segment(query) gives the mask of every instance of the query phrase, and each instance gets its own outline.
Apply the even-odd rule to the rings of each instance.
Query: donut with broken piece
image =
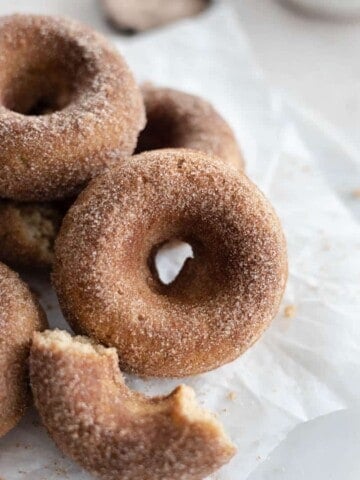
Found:
[[[210,103],[198,96],[189,94],[175,89],[157,87],[147,83],[141,86],[145,104],[147,123],[145,129],[140,133],[136,153],[163,148],[188,148],[215,155],[221,159],[227,164],[239,169],[244,169],[244,160],[232,129]]]
[[[183,149],[149,151],[138,155],[94,179],[80,195],[66,215],[56,241],[53,281],[62,310],[75,332],[85,334],[117,349],[121,367],[125,370],[144,376],[166,377],[192,375],[216,368],[236,358],[257,340],[277,313],[287,278],[287,258],[285,241],[279,220],[267,199],[244,174],[226,166],[219,160],[204,153]],[[161,246],[171,238],[188,242],[193,248],[194,258],[188,259],[177,278],[168,285],[163,284],[156,273],[154,257]]]
[[[72,20],[58,17],[29,15],[20,14],[0,18],[0,197],[24,201],[41,201],[59,199],[75,194],[91,178],[121,158],[130,155],[135,148],[139,131],[144,127],[145,120],[143,100],[139,89],[124,60],[104,38],[87,27]]]
[[[226,435],[220,423],[209,413],[198,406],[192,389],[183,385],[178,387],[167,396],[150,398],[128,388],[119,369],[116,349],[106,348],[85,337],[72,337],[67,332],[57,330],[34,334],[30,357],[30,369],[31,385],[36,406],[47,430],[59,448],[88,471],[107,480],[200,480],[212,473],[231,459],[235,452],[235,448]]]
[[[17,274],[4,265],[0,263],[0,438],[16,425],[22,417],[29,402],[28,371],[28,357],[31,339],[34,331],[46,328],[47,324],[45,314],[34,296]]]
[[[53,249],[56,236],[60,228],[63,216],[70,204],[68,202],[30,203],[24,203],[2,199],[0,202],[0,261],[18,267],[47,269],[51,267],[54,255]]]

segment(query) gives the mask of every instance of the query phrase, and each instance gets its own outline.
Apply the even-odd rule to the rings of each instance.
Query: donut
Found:
[[[143,85],[142,90],[144,98],[147,120],[146,127],[140,134],[136,152],[140,153],[145,151],[166,148],[186,148],[198,150],[218,156],[226,163],[238,169],[243,169],[244,161],[234,134],[229,125],[212,106],[212,105],[200,97],[169,88],[159,88],[147,83]]]
[[[145,124],[144,109],[141,93],[123,58],[107,43],[106,39],[84,26],[73,21],[56,17],[28,15],[15,15],[0,18],[0,197],[24,201],[44,201],[63,198],[74,194],[91,178],[122,157],[130,155],[136,146],[138,134]]]
[[[220,423],[208,412],[199,407],[192,389],[184,385],[180,386],[167,396],[150,398],[127,388],[118,366],[118,358],[115,349],[101,346],[84,337],[72,337],[66,331],[48,331],[34,335],[30,357],[30,375],[35,404],[50,435],[60,449],[88,471],[106,480],[201,480],[231,459],[236,449],[226,436]]]
[[[122,369],[144,376],[174,377],[195,374],[216,368],[236,358],[258,339],[278,310],[287,278],[287,258],[285,241],[279,221],[272,207],[263,195],[245,175],[232,169],[205,153],[183,149],[170,149],[146,152],[94,179],[80,195],[65,217],[55,244],[54,283],[63,312],[75,332],[85,334],[108,346],[117,348]],[[194,257],[188,259],[178,276],[169,284],[163,284],[155,273],[154,258],[160,247],[173,238],[192,245]]]
[[[4,263],[19,267],[43,268],[48,268],[52,265],[54,254],[53,249],[56,236],[59,230],[63,217],[68,206],[67,202],[35,203],[22,203],[10,200],[0,200],[0,260]]]
[[[33,332],[47,327],[45,315],[39,304],[28,288],[20,279],[17,274],[4,265],[0,263],[0,384],[0,437],[4,435],[17,424],[23,415],[29,401],[28,374],[28,367],[27,360]]]
[[[211,0],[133,0],[130,2],[126,0],[99,0],[106,17],[113,26],[121,31],[129,34],[143,31],[162,26],[181,19],[199,14],[209,6]]]

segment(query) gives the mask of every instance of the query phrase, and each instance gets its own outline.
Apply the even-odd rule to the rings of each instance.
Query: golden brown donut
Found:
[[[226,163],[238,169],[244,169],[244,161],[234,134],[231,128],[210,103],[197,96],[169,88],[159,88],[147,83],[142,86],[146,111],[147,121],[145,129],[141,132],[135,153],[162,148],[188,148],[198,150],[218,156]]]
[[[3,200],[0,200],[0,260],[7,264],[13,265],[19,267],[49,268],[52,264],[54,255],[53,249],[56,236],[59,230],[64,215],[68,206],[66,202],[36,203],[22,203],[10,200]]]
[[[143,153],[93,180],[81,194],[65,217],[55,245],[54,283],[63,312],[75,331],[86,334],[107,345],[117,347],[122,369],[146,376],[181,376],[195,374],[215,368],[236,358],[258,339],[277,312],[287,278],[287,258],[285,242],[279,220],[266,198],[247,177],[204,153],[181,149],[171,149]],[[159,247],[172,238],[182,240],[193,246],[194,259],[189,259],[176,279],[168,285],[162,284],[154,273],[153,258]]]
[[[31,339],[34,331],[47,327],[45,315],[39,304],[28,288],[20,279],[17,274],[4,265],[0,263],[0,438],[16,425],[23,415],[29,400],[28,375],[28,365],[27,361]]]
[[[211,0],[132,0],[99,0],[106,16],[113,26],[118,29],[127,33],[139,32],[162,26],[180,19],[193,16],[198,14],[208,7]]]
[[[56,330],[34,335],[30,358],[30,368],[31,384],[36,406],[49,433],[59,448],[87,470],[107,480],[195,480],[203,478],[230,460],[236,449],[226,436],[220,423],[209,413],[198,406],[192,389],[183,385],[177,388],[169,396],[149,398],[128,388],[119,369],[116,349],[98,346],[86,337],[72,337],[66,332]]]
[[[0,197],[26,201],[39,201],[50,200],[72,195],[91,178],[119,159],[132,153],[136,145],[138,133],[144,126],[144,107],[140,92],[124,60],[103,37],[75,21],[54,17],[27,15],[13,15],[0,19]]]

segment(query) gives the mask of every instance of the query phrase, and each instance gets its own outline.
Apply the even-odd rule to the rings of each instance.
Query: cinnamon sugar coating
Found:
[[[124,60],[104,38],[90,29],[72,20],[55,17],[28,15],[15,15],[0,18],[0,197],[26,201],[38,201],[51,200],[73,195],[91,178],[123,157],[132,153],[136,145],[138,134],[145,122],[143,101],[139,90]]]
[[[23,415],[29,401],[28,374],[28,356],[31,339],[34,331],[46,328],[46,320],[45,315],[39,304],[26,285],[22,282],[17,274],[4,265],[0,263],[0,438],[16,425]]]
[[[204,153],[183,149],[170,149],[143,153],[98,177],[84,190],[65,217],[55,245],[55,265],[53,279],[63,313],[75,331],[86,334],[105,344],[117,348],[121,366],[125,370],[145,376],[181,376],[195,374],[216,368],[236,358],[257,340],[277,312],[287,278],[287,258],[285,241],[279,221],[271,205],[246,175],[226,166],[217,159]],[[162,284],[155,273],[154,256],[158,248],[170,239],[180,239],[192,245],[195,258],[188,259],[178,277],[168,285]]]
[[[54,255],[53,249],[56,236],[59,230],[64,215],[69,204],[63,202],[39,203],[22,203],[9,200],[0,200],[0,260],[7,264],[19,267],[49,268],[52,264]]]
[[[197,96],[173,89],[156,87],[146,82],[142,87],[146,111],[147,123],[145,128],[140,134],[136,153],[163,148],[188,148],[205,152],[219,157],[226,163],[238,169],[244,169],[244,161],[233,131],[229,125],[213,107],[210,103]]]
[[[101,347],[85,337],[72,337],[66,332],[56,330],[34,335],[30,358],[31,384],[36,406],[49,433],[59,448],[87,470],[105,480],[201,480],[229,461],[235,452],[235,448],[225,434],[222,427],[212,415],[198,406],[192,389],[183,385],[177,388],[167,396],[150,398],[127,388],[118,366],[118,358],[115,349]]]

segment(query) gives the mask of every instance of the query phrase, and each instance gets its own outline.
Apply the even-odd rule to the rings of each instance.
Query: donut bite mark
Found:
[[[31,384],[36,406],[49,433],[59,448],[91,473],[107,480],[200,480],[215,471],[231,459],[235,452],[235,447],[226,436],[220,423],[209,413],[198,406],[192,389],[182,384],[167,396],[150,398],[131,390],[126,386],[118,365],[118,358],[115,349],[102,347],[86,337],[72,337],[67,332],[56,330],[35,334],[31,348],[30,363]]]
[[[100,0],[100,3],[109,22],[116,28],[128,34],[139,32],[162,26],[180,19],[197,15],[207,8],[211,4],[210,0],[130,0]]]
[[[231,128],[211,104],[200,97],[170,88],[159,88],[147,83],[141,86],[145,104],[147,123],[145,129],[140,133],[136,153],[164,148],[187,148],[201,151],[217,156],[227,164],[239,169],[244,169],[244,161],[234,134]]]
[[[122,369],[144,376],[167,377],[193,375],[216,368],[238,357],[257,340],[277,313],[287,278],[287,258],[285,241],[279,220],[269,202],[250,180],[242,173],[229,168],[220,161],[204,153],[181,149],[145,152],[93,180],[78,198],[65,217],[55,244],[54,284],[62,310],[75,332],[85,334],[106,345],[116,347]],[[188,260],[176,279],[165,286],[154,272],[154,257],[158,248],[172,238],[188,242],[193,248],[194,258]]]
[[[24,201],[46,201],[69,197],[77,193],[92,177],[117,162],[119,158],[132,154],[135,148],[138,134],[145,124],[144,107],[140,91],[124,60],[106,39],[89,28],[69,19],[47,16],[25,15],[14,15],[0,18],[0,197]]]
[[[0,260],[7,264],[13,265],[18,267],[33,268],[50,268],[52,264],[54,256],[54,242],[61,225],[62,219],[68,207],[68,202],[36,203],[24,203],[7,200],[0,200]]]
[[[47,324],[45,314],[37,301],[26,285],[22,282],[17,274],[4,265],[0,263],[0,438],[16,425],[23,415],[29,402],[28,371],[28,357],[31,339],[34,331],[46,328]]]

